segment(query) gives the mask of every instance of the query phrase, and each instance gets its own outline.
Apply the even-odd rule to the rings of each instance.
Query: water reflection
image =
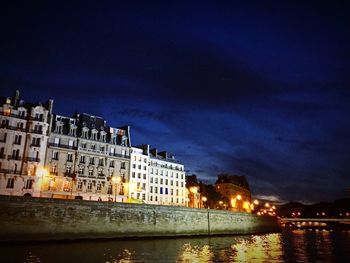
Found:
[[[283,231],[283,233],[260,235],[190,238],[164,239],[120,240],[79,242],[55,242],[28,244],[4,245],[0,246],[0,262],[24,262],[28,263],[63,262],[87,262],[113,263],[120,262],[320,262],[350,262],[350,232],[344,231],[311,231],[298,230],[294,231]]]

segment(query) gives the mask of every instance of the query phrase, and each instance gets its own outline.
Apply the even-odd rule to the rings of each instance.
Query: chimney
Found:
[[[17,89],[15,92],[15,94],[13,104],[15,107],[18,106],[19,99],[20,93]]]
[[[48,105],[48,110],[50,114],[52,114],[53,106],[53,104],[54,100],[52,99],[50,99]]]
[[[149,148],[149,145],[147,144],[143,144],[142,147],[144,156],[145,155],[149,155],[149,150],[150,152]]]

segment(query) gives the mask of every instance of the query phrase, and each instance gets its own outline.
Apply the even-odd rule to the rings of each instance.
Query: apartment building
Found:
[[[53,103],[53,99],[44,104],[38,103],[28,103],[20,99],[20,95],[17,90],[13,97],[0,99],[0,190],[0,194],[7,195],[19,195],[38,196],[40,191],[39,179],[36,175],[38,169],[44,167],[45,163],[45,156],[48,139]]]

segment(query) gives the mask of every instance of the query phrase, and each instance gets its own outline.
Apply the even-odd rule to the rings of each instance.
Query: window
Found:
[[[135,178],[135,172],[132,172],[132,178]]]
[[[93,176],[93,169],[89,169],[89,173],[88,171],[89,176]]]
[[[138,178],[141,179],[141,173],[138,173]]]
[[[87,186],[87,190],[90,191],[92,190],[92,183],[90,182],[88,182]]]
[[[132,167],[133,168],[135,169],[136,168],[136,164],[133,164]]]
[[[150,183],[153,183],[153,177],[150,177]]]
[[[74,144],[74,141],[73,140],[69,140],[68,143],[69,148],[73,148]]]
[[[81,146],[82,149],[86,149],[87,148],[87,144],[86,143],[82,143]]]
[[[51,168],[51,173],[56,174],[57,173],[57,169],[56,165],[52,165]]]
[[[144,182],[142,185],[142,190],[146,190],[146,184]]]
[[[33,181],[32,179],[27,179],[25,185],[25,189],[32,189]]]
[[[20,135],[15,135],[15,139],[14,144],[20,145],[21,143],[22,136]]]
[[[145,157],[144,159],[144,163],[147,163],[147,159]]]
[[[144,170],[147,170],[147,166],[144,166]]]
[[[153,188],[154,187],[150,186],[150,193],[153,193]]]
[[[168,192],[168,188],[165,188],[165,193],[167,196]]]
[[[38,138],[34,137],[33,139],[32,137],[32,146],[40,147],[40,138]]]
[[[151,194],[150,199],[151,202],[153,200],[153,196]]]
[[[89,163],[90,165],[94,165],[94,157],[90,157],[90,162]]]
[[[184,185],[182,181],[181,183],[181,187],[185,186]]]
[[[91,147],[92,150],[95,150],[96,149],[96,145],[94,144],[92,144]]]
[[[82,185],[83,185],[82,181],[79,181],[77,186],[78,190],[81,190],[82,189]]]
[[[85,156],[83,155],[81,156],[80,157],[80,163],[86,164],[85,163]]]
[[[144,172],[143,177],[143,179],[146,179],[146,174]]]
[[[141,169],[141,165],[138,165],[138,169]]]
[[[160,182],[160,184],[163,184],[163,179],[161,177]]]
[[[111,160],[110,163],[110,167],[114,167],[114,160]]]
[[[57,151],[53,151],[52,154],[52,160],[58,160],[59,153]]]
[[[99,159],[99,164],[100,166],[104,166],[104,160],[103,159]]]
[[[73,160],[73,154],[72,153],[68,153],[67,156],[67,162],[72,162]]]
[[[14,188],[14,178],[8,178],[7,183],[6,189],[7,188]]]
[[[158,187],[154,187],[155,193],[158,193]]]
[[[84,169],[85,168],[81,167],[79,169],[79,174],[82,175],[84,174]]]
[[[155,184],[158,184],[158,178],[155,178]]]
[[[66,174],[71,174],[71,166],[67,166],[66,169]]]
[[[111,184],[109,185],[108,186],[107,194],[112,194],[112,185]]]
[[[125,162],[121,162],[121,169],[126,169],[126,163]]]
[[[163,194],[163,187],[160,187],[160,194]]]
[[[96,189],[97,191],[101,191],[101,183],[98,183]]]
[[[143,193],[142,196],[142,200],[145,200],[145,193]]]

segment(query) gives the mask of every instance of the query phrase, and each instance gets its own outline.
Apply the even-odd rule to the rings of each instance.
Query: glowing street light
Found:
[[[242,199],[241,195],[238,195],[236,196],[237,200],[241,200]]]
[[[206,202],[207,201],[207,197],[203,196],[202,199],[203,202]]]
[[[254,200],[253,204],[254,202],[254,205],[259,205],[259,201],[258,200]]]
[[[269,203],[265,203],[265,207],[270,207],[270,204]]]

